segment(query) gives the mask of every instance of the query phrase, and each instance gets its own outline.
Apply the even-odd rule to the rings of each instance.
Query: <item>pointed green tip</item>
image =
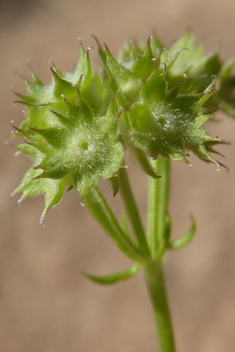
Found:
[[[102,285],[111,285],[119,282],[124,281],[134,276],[138,271],[140,267],[140,265],[138,264],[136,264],[129,269],[116,273],[108,274],[103,276],[99,276],[93,275],[87,273],[83,273],[84,276],[95,283]]]
[[[187,231],[185,235],[184,235],[180,238],[173,241],[169,243],[169,247],[167,248],[177,250],[185,247],[192,241],[195,235],[196,231],[196,222],[193,216],[191,214],[191,225],[188,231]]]

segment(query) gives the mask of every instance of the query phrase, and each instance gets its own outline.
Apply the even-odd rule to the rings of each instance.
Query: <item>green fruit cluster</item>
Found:
[[[148,39],[147,44],[130,41],[126,43],[117,60],[113,57],[105,43],[102,47],[96,38],[102,69],[94,70],[90,57],[89,50],[85,51],[80,41],[80,58],[73,73],[62,73],[52,64],[52,82],[46,86],[32,73],[33,82],[25,80],[27,95],[18,94],[23,104],[27,106],[26,118],[16,130],[15,136],[24,137],[24,143],[14,146],[17,150],[26,154],[33,160],[33,166],[26,174],[20,185],[13,193],[23,192],[20,201],[29,196],[41,194],[45,194],[45,206],[41,220],[49,209],[59,203],[65,190],[74,188],[78,190],[81,197],[85,197],[101,178],[114,180],[119,170],[123,165],[125,153],[128,149],[134,156],[144,171],[152,177],[158,177],[151,165],[150,159],[161,157],[188,162],[187,157],[190,151],[206,162],[218,163],[211,155],[214,145],[224,142],[217,137],[210,136],[203,127],[213,112],[220,108],[234,116],[234,98],[231,93],[235,83],[232,74],[233,64],[230,60],[224,67],[217,54],[205,56],[202,47],[195,47],[191,34],[187,33],[181,38],[166,49],[154,35]]]

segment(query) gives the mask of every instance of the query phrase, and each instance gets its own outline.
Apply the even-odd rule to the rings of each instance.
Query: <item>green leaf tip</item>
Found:
[[[210,117],[212,112],[220,108],[229,115],[235,116],[235,100],[234,96],[235,78],[233,74],[234,61],[230,60],[223,66],[218,53],[205,56],[203,46],[196,47],[190,31],[168,47],[164,47],[155,34],[147,39],[147,43],[132,40],[127,42],[116,60],[106,45],[101,46],[97,38],[93,36],[97,44],[102,68],[94,69],[89,53],[89,48],[85,50],[80,39],[80,57],[73,73],[63,73],[51,62],[52,82],[46,86],[31,71],[32,82],[23,77],[26,87],[26,94],[16,93],[26,108],[26,117],[19,127],[15,127],[16,132],[13,138],[23,136],[25,144],[15,146],[19,151],[28,155],[33,161],[33,167],[27,173],[21,184],[14,193],[23,192],[21,199],[33,195],[44,194],[46,202],[43,215],[51,208],[60,202],[65,189],[77,189],[82,198],[88,194],[101,178],[110,179],[114,195],[119,191],[119,185],[115,177],[123,165],[125,153],[129,151],[145,173],[154,178],[161,176],[156,174],[150,163],[151,158],[163,157],[168,159],[188,162],[188,153],[192,152],[208,163],[222,164],[212,157],[210,153],[217,153],[211,147],[224,141],[207,133],[203,126]]]
[[[168,248],[171,249],[177,250],[182,248],[186,246],[191,242],[194,237],[196,230],[196,224],[195,220],[193,216],[191,216],[191,225],[189,229],[185,235],[184,235],[180,238],[173,241],[169,243]]]
[[[130,268],[120,272],[116,273],[109,274],[102,276],[90,275],[92,274],[84,273],[84,274],[88,279],[98,284],[103,285],[109,285],[117,283],[121,281],[124,281],[134,276],[138,271],[140,267],[140,265],[138,264],[136,264]]]

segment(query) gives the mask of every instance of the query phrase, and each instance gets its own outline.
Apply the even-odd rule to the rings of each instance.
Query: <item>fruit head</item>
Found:
[[[17,150],[29,155],[34,163],[19,186],[13,193],[23,192],[20,201],[27,197],[41,193],[45,194],[46,205],[41,220],[42,220],[47,210],[60,202],[65,189],[77,188],[83,198],[93,186],[95,186],[100,178],[110,178],[117,173],[123,162],[124,148],[119,139],[119,135],[116,106],[113,101],[106,99],[105,84],[100,76],[94,75],[89,55],[89,51],[85,52],[81,43],[81,55],[74,74],[63,74],[54,67],[51,68],[53,79],[51,85],[45,86],[33,75],[34,79],[33,83],[26,80],[27,95],[21,97],[22,101],[27,107],[27,118],[17,130],[17,135],[23,136],[25,143],[15,146]]]
[[[232,115],[234,110],[231,95],[226,94],[235,80],[231,75],[231,63],[223,68],[218,55],[205,56],[202,47],[195,48],[192,36],[188,33],[168,48],[164,48],[155,35],[149,38],[147,44],[130,41],[124,47],[118,60],[114,59],[106,45],[102,47],[96,38],[103,70],[94,70],[90,59],[89,50],[85,51],[80,41],[80,57],[74,73],[62,73],[52,64],[52,82],[46,86],[32,73],[33,83],[25,79],[27,95],[17,94],[27,109],[26,118],[16,130],[15,136],[22,136],[25,143],[14,146],[17,150],[26,154],[33,160],[33,166],[26,174],[20,185],[13,193],[23,192],[19,201],[29,196],[41,194],[45,194],[45,206],[41,220],[49,209],[59,203],[65,190],[75,188],[83,198],[97,183],[100,178],[112,179],[123,165],[125,151],[130,150],[146,173],[153,177],[158,177],[150,164],[150,158],[164,157],[173,160],[187,161],[187,154],[191,151],[204,161],[219,164],[210,154],[215,144],[224,143],[217,137],[210,136],[202,126],[211,116],[211,112],[216,110],[221,106]]]

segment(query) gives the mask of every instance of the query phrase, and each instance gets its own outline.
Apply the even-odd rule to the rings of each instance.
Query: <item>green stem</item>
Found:
[[[149,178],[149,193],[148,216],[148,235],[149,243],[152,253],[152,257],[155,258],[159,253],[164,245],[165,241],[164,240],[165,228],[168,210],[169,190],[170,161],[166,159],[160,158],[153,161],[152,164],[158,174],[162,177],[158,179]]]
[[[152,256],[152,259],[144,268],[146,282],[151,299],[157,327],[157,331],[159,340],[160,352],[176,352],[175,347],[173,331],[170,313],[168,305],[162,265],[162,257],[165,250],[168,239],[167,229],[168,211],[169,190],[170,164],[169,160],[159,158],[158,160],[154,160],[152,164],[155,169],[157,174],[161,176],[159,179],[149,178],[149,193],[148,216],[148,238]]]
[[[120,189],[120,191],[126,211],[130,220],[132,226],[137,240],[139,245],[139,247],[144,254],[148,256],[150,256],[150,251],[148,245],[144,228],[141,220],[135,200],[133,195],[128,177],[127,172],[125,168],[121,168],[119,171]]]
[[[140,263],[142,263],[146,282],[152,303],[156,322],[160,349],[160,352],[176,352],[174,340],[172,324],[168,305],[165,285],[162,266],[162,256],[166,247],[166,228],[168,212],[169,184],[169,176],[170,168],[169,161],[164,159],[160,159],[153,162],[153,166],[161,177],[160,179],[156,179],[150,178],[149,183],[148,233],[148,242],[146,238],[144,228],[142,224],[128,178],[126,170],[122,168],[119,172],[120,190],[123,201],[138,243],[138,248],[133,241],[122,229],[118,223],[106,201],[96,186],[84,199],[93,216],[100,224],[115,242],[118,247],[130,258]]]
[[[113,240],[119,249],[127,255],[127,256],[135,261],[140,261],[143,259],[142,254],[130,238],[126,235],[117,221],[111,209],[100,191],[98,187],[94,187],[86,196],[84,200],[92,215],[96,220],[103,228],[106,232]]]
[[[155,319],[157,327],[158,339],[159,340],[160,352],[176,352],[172,325],[169,307],[168,305],[165,285],[162,266],[162,261],[152,262],[144,267],[145,278],[154,311]]]

